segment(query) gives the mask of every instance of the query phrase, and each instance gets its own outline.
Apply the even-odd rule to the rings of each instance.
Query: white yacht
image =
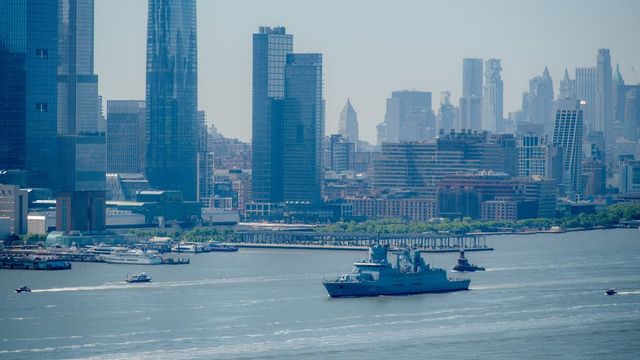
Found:
[[[207,250],[204,245],[204,244],[199,243],[187,242],[181,242],[181,243],[173,245],[172,247],[172,251],[175,252],[196,253],[206,252]]]
[[[124,264],[153,265],[157,265],[162,264],[162,257],[156,252],[144,251],[137,249],[133,250],[121,251],[116,251],[110,254],[99,255],[100,257],[105,263]]]

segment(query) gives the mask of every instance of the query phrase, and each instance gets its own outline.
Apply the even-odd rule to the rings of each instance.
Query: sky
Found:
[[[501,58],[504,87],[504,115],[521,107],[521,94],[528,88],[528,79],[541,74],[546,65],[550,71],[556,92],[566,67],[573,79],[575,67],[595,66],[598,48],[611,48],[613,69],[617,62],[627,84],[639,83],[632,71],[632,65],[640,76],[640,0],[581,1],[559,0],[441,0],[197,0],[198,24],[198,106],[207,113],[207,120],[226,136],[251,141],[251,87],[252,35],[261,26],[285,26],[294,38],[294,52],[319,52],[323,54],[324,92],[326,103],[326,134],[335,133],[340,112],[348,97],[357,112],[361,139],[375,143],[375,126],[384,120],[386,98],[395,90],[412,89],[432,92],[433,111],[437,112],[441,90],[451,90],[453,103],[457,105],[462,83],[462,59],[466,57]],[[95,0],[95,71],[99,77],[99,90],[104,100],[129,99],[145,99],[146,30],[147,0]]]

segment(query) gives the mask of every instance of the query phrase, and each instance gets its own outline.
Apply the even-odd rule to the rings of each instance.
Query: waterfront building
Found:
[[[106,172],[106,143],[105,134],[99,130],[100,107],[98,93],[98,76],[94,74],[94,0],[59,0],[58,36],[58,56],[57,157],[58,177],[56,215],[56,229],[65,233],[72,231],[103,231],[105,226]]]
[[[393,91],[391,98],[387,98],[384,127],[379,129],[378,135],[380,144],[384,142],[411,141],[426,139],[434,136],[435,120],[432,109],[431,102],[431,92],[409,90]]]
[[[503,82],[501,78],[501,64],[499,59],[488,59],[485,64],[482,110],[482,129],[493,132],[504,132],[503,119]]]
[[[18,185],[6,185],[0,184],[0,239],[7,239],[11,234],[19,235],[27,233],[28,209],[28,195],[27,190],[20,189]]]
[[[58,2],[46,0],[25,0],[21,1],[0,1],[0,71],[0,170],[18,170],[25,171],[25,181],[27,186],[53,188],[55,177],[57,104],[58,28]]]
[[[150,0],[148,8],[146,76],[147,133],[145,158],[146,174],[153,188],[166,190],[180,190],[186,200],[197,200],[197,153],[199,149],[200,129],[197,112],[197,45],[196,0]]]
[[[570,79],[567,69],[565,70],[563,78],[560,82],[558,100],[563,99],[576,99],[576,80]]]
[[[107,173],[144,173],[145,132],[146,112],[145,101],[141,100],[107,100],[107,132],[106,136],[107,150]]]
[[[321,187],[323,163],[322,159],[325,122],[323,90],[322,55],[317,53],[299,54],[287,54],[286,64],[284,70],[285,79],[284,108],[284,120],[282,129],[283,143],[283,200],[287,202],[301,202],[308,203],[311,208],[319,208],[321,204]]]
[[[451,93],[448,91],[442,91],[440,99],[440,107],[438,111],[436,129],[437,133],[441,130],[448,132],[455,128],[456,128],[458,122],[457,115],[457,109],[451,102]]]
[[[548,142],[546,137],[534,134],[528,134],[520,137],[517,151],[518,155],[518,176],[531,178],[535,176],[547,179],[552,179],[552,145]]]
[[[285,66],[287,62],[287,55],[293,51],[293,35],[287,34],[285,27],[260,27],[259,32],[253,35],[253,81],[252,104],[252,192],[253,200],[257,202],[277,203],[283,200],[283,133],[285,85]]]
[[[582,182],[582,147],[583,125],[583,112],[578,101],[570,99],[557,100],[557,108],[555,118],[555,124],[553,136],[553,144],[562,148],[563,156],[563,179],[564,191],[568,194],[574,196],[582,194],[583,187]]]
[[[349,197],[344,200],[353,206],[353,216],[357,218],[371,220],[390,218],[395,219],[400,219],[410,222],[426,222],[433,218],[437,217],[437,204],[434,198],[421,197],[414,194],[404,194],[400,193],[382,197]]]
[[[347,102],[340,113],[338,132],[343,138],[352,142],[356,144],[359,142],[359,131],[358,127],[357,114],[351,104],[348,98]]]
[[[587,132],[592,131],[596,131],[595,101],[596,97],[596,69],[592,67],[590,68],[576,68],[575,72],[576,82],[576,98],[581,101],[581,108],[583,109],[585,129]]]
[[[606,142],[611,141],[614,111],[612,97],[612,73],[610,53],[609,49],[599,49],[597,57],[596,76],[595,119],[595,127],[592,131],[599,131],[604,133]]]

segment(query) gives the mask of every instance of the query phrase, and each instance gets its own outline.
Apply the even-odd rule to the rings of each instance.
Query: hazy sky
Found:
[[[541,73],[545,65],[549,67],[556,91],[565,66],[573,77],[575,67],[595,66],[597,48],[611,48],[613,68],[618,61],[626,83],[637,83],[630,66],[640,74],[640,1],[497,0],[493,1],[354,0],[198,0],[199,108],[206,111],[208,122],[213,124],[226,136],[251,140],[251,69],[252,34],[262,25],[283,25],[294,37],[294,52],[323,52],[327,134],[337,131],[338,115],[348,96],[358,114],[361,138],[375,142],[375,126],[384,119],[385,100],[393,90],[411,89],[432,91],[433,110],[437,112],[440,90],[450,90],[456,106],[461,92],[462,57],[500,58],[503,69],[505,113],[521,108],[521,93],[526,89],[530,78]],[[103,99],[145,99],[145,68],[147,0],[95,0],[95,66]]]

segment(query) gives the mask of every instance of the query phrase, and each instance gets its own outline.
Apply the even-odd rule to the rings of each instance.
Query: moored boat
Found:
[[[120,264],[152,265],[157,265],[162,264],[162,257],[155,252],[146,251],[135,249],[136,250],[118,251],[108,254],[99,256],[105,263]]]

